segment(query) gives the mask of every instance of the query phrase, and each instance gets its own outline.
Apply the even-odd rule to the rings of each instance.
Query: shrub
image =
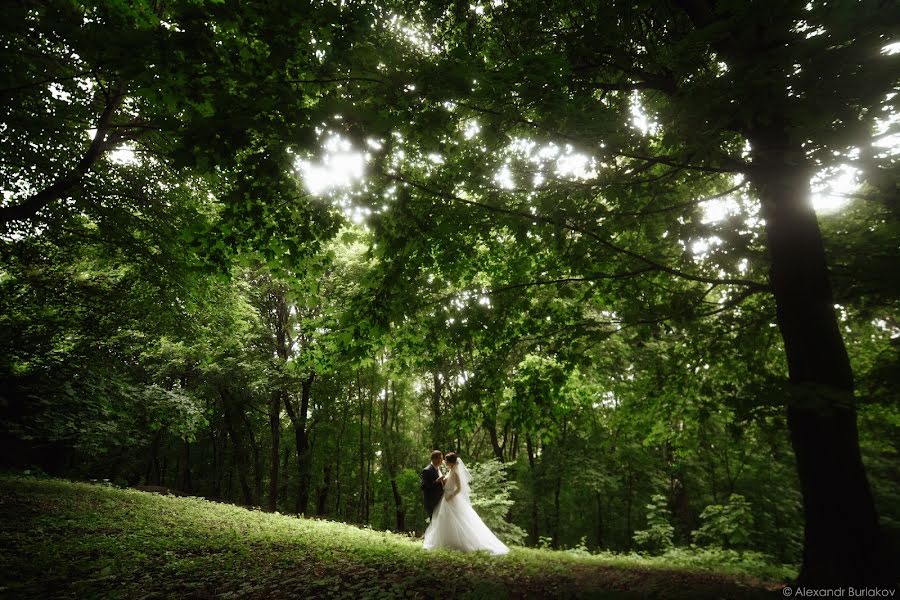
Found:
[[[502,540],[508,544],[523,545],[526,533],[521,527],[506,521],[506,515],[514,503],[510,496],[517,486],[515,482],[507,481],[506,469],[509,465],[495,459],[491,459],[477,464],[467,465],[472,475],[471,490],[471,500],[473,507],[489,528]]]
[[[693,534],[696,542],[701,545],[709,545],[729,549],[744,549],[749,547],[751,538],[753,523],[753,518],[750,504],[741,494],[731,494],[726,504],[716,504],[707,506],[700,515],[701,525]]]
[[[650,552],[655,553],[663,552],[673,547],[674,529],[671,523],[671,514],[666,499],[663,495],[657,494],[652,496],[651,501],[647,506],[647,529],[635,531],[633,538],[638,546]]]

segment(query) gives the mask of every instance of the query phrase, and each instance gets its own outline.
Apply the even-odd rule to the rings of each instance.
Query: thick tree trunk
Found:
[[[762,203],[771,262],[770,279],[776,303],[777,322],[784,341],[791,387],[787,410],[788,423],[804,500],[805,528],[803,563],[798,581],[804,584],[827,586],[887,582],[887,562],[872,494],[864,470],[859,449],[852,370],[837,321],[821,234],[810,200],[810,173],[800,166],[806,161],[801,147],[789,145],[781,129],[774,128],[749,136],[754,158],[752,179]]]
[[[821,234],[810,200],[810,172],[802,146],[788,137],[789,125],[773,107],[788,105],[783,81],[773,78],[772,105],[754,107],[759,116],[748,125],[736,125],[750,142],[752,153],[750,176],[761,201],[771,263],[770,280],[776,303],[777,322],[785,345],[791,388],[787,409],[788,423],[803,495],[805,520],[804,556],[799,582],[823,588],[858,583],[890,582],[888,562],[871,493],[860,456],[854,399],[852,370],[836,317]],[[721,36],[712,44],[736,78],[757,68],[757,57],[768,58],[776,44],[790,44],[794,33],[781,29],[768,29],[761,23],[753,29],[741,31],[741,35]],[[735,27],[727,6],[710,0],[675,0],[698,28]]]

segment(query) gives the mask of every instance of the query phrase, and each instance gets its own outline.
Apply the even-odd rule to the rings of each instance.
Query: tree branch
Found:
[[[671,211],[706,202],[725,197],[735,192],[748,184],[748,180],[746,180],[718,194],[688,201],[656,209],[640,211],[617,211],[611,214],[611,216],[628,216],[639,217]]]
[[[72,170],[55,181],[46,188],[32,195],[20,204],[9,206],[0,207],[0,224],[30,219],[40,210],[59,198],[76,186],[101,156],[105,149],[106,136],[111,126],[111,120],[124,96],[120,91],[108,95],[105,106],[96,126],[96,132],[86,153]]]
[[[648,266],[653,270],[661,271],[686,280],[712,284],[744,286],[757,291],[770,291],[770,286],[756,281],[740,279],[724,278],[713,278],[690,274],[668,266],[632,251],[618,246],[607,240],[593,231],[578,226],[568,221],[562,221],[538,215],[497,206],[493,206],[472,200],[467,199],[442,191],[432,189],[420,183],[405,178],[397,174],[387,174],[388,178],[408,185],[435,196],[469,205],[480,209],[557,226],[588,236],[613,252],[627,256]]]

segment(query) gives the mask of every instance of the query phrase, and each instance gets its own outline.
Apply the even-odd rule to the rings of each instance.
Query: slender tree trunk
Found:
[[[630,467],[628,466],[626,480],[626,521],[625,526],[626,550],[630,550],[632,546],[633,542],[632,512],[633,494],[633,479]]]
[[[405,531],[405,507],[396,481],[397,471],[394,458],[395,438],[397,421],[396,416],[399,409],[396,404],[396,390],[392,381],[387,384],[387,392],[384,397],[382,409],[382,431],[384,436],[383,453],[384,467],[389,475],[394,504],[397,527],[397,531]],[[391,400],[395,401],[393,409],[390,404]]]
[[[810,200],[810,171],[797,166],[806,161],[802,147],[791,146],[781,128],[771,128],[750,136],[754,159],[753,182],[761,199],[771,261],[770,279],[776,303],[777,322],[784,341],[791,387],[787,410],[789,431],[796,458],[804,504],[805,524],[803,563],[799,578],[800,583],[832,586],[888,581],[888,563],[874,502],[860,456],[852,371],[835,312],[822,237]]]
[[[233,458],[234,464],[238,472],[239,483],[241,488],[243,505],[252,505],[252,492],[249,483],[249,472],[248,462],[245,449],[238,428],[238,424],[239,416],[235,414],[236,407],[230,406],[224,395],[222,397],[225,407],[225,424],[233,446]]]
[[[263,470],[260,449],[258,445],[250,422],[245,417],[245,421],[250,441],[250,446],[253,458],[254,474],[254,492],[252,502],[252,506],[258,506],[262,504],[263,484]]]
[[[366,451],[364,438],[365,428],[365,404],[362,397],[362,391],[360,381],[359,372],[357,369],[357,397],[360,409],[359,428],[359,498],[357,514],[359,523],[364,523],[366,495]]]
[[[160,478],[161,478],[158,454],[161,440],[161,431],[157,431],[153,439],[151,446],[150,458],[148,464],[145,480],[148,485],[160,485]]]
[[[368,440],[368,451],[366,454],[366,466],[365,479],[366,483],[365,492],[365,503],[364,522],[368,524],[370,519],[370,508],[374,503],[374,496],[372,493],[370,479],[372,471],[373,441],[373,420],[372,420],[374,408],[374,394],[370,394],[369,400],[367,420]]]
[[[529,467],[530,467],[532,482],[531,505],[531,524],[529,534],[529,542],[533,545],[537,545],[540,537],[539,526],[538,497],[539,489],[535,467],[535,453],[530,434],[526,434],[526,445]]]
[[[286,476],[282,478],[282,483],[279,492],[279,501],[283,504],[287,501],[288,483],[288,479]],[[283,454],[283,460],[281,472],[285,474],[289,473],[288,469],[290,457],[290,450],[286,447]]]
[[[436,368],[432,374],[433,378],[433,389],[431,397],[432,427],[431,433],[433,449],[440,449],[445,452],[449,450],[443,447],[446,444],[444,426],[443,424],[441,403],[443,384],[442,375]]]
[[[213,493],[215,498],[222,498],[222,487],[221,483],[222,479],[222,453],[219,447],[219,440],[218,429],[215,428],[211,420],[210,424],[212,441],[213,467]]]
[[[305,515],[308,509],[310,476],[309,467],[309,443],[307,427],[309,404],[312,384],[316,374],[311,374],[301,383],[301,398],[299,411],[295,411],[293,404],[288,397],[284,397],[285,407],[294,428],[296,447],[298,482],[298,493],[295,506],[295,513]]]
[[[671,443],[667,440],[664,447],[665,458],[670,475],[670,503],[673,508],[673,514],[679,538],[690,541],[693,526],[685,481],[682,467],[679,463]]]
[[[336,443],[335,470],[335,509],[334,514],[340,517],[342,513],[341,508],[341,500],[342,484],[341,473],[342,451],[342,442],[344,434],[349,416],[350,398],[348,398],[347,404],[342,411],[340,428]]]
[[[180,468],[177,485],[178,489],[187,493],[192,493],[191,466],[190,442],[183,440],[181,446],[181,454],[179,462]]]
[[[281,400],[281,391],[275,391],[272,395],[269,407],[269,417],[271,444],[270,449],[270,463],[269,484],[267,504],[266,508],[269,512],[273,512],[277,509],[278,490],[280,438],[281,431],[280,422]]]
[[[324,516],[327,512],[327,503],[331,481],[332,464],[327,461],[323,468],[323,484],[319,490],[317,497],[317,503],[316,514],[319,516]]]
[[[108,471],[108,477],[111,482],[114,482],[118,479],[124,459],[125,453],[125,446],[120,446],[117,451]]]
[[[309,433],[307,429],[311,388],[315,377],[314,373],[303,381],[301,389],[301,401],[299,419],[299,425],[297,429],[298,459],[299,486],[298,493],[299,512],[305,514],[308,508],[310,479],[310,452]]]
[[[597,510],[596,511],[596,544],[598,548],[603,548],[604,538],[603,502],[601,493],[598,490],[595,494]]]
[[[281,439],[280,415],[282,403],[287,407],[289,402],[288,390],[278,389],[273,392],[269,406],[269,420],[271,437],[269,495],[267,509],[271,512],[276,511],[279,491],[278,483],[279,477],[279,454]],[[274,331],[276,339],[276,352],[282,365],[286,363],[291,353],[292,340],[290,334],[290,311],[285,298],[283,290],[276,288],[272,290],[272,318],[271,325]],[[287,463],[288,455],[286,452],[283,472],[287,473]],[[286,495],[286,479],[283,491]]]
[[[500,463],[504,462],[503,450],[504,450],[499,441],[496,425],[496,419],[492,417],[484,419],[484,424],[488,432],[491,445],[495,457]]]
[[[231,501],[233,497],[233,485],[234,473],[236,469],[235,465],[236,463],[236,456],[235,452],[232,452],[230,457],[231,459],[229,467],[227,474],[227,478],[225,488],[225,498],[227,501]]]
[[[164,454],[162,459],[162,463],[159,469],[160,476],[158,485],[166,486],[167,478],[166,478],[168,463],[168,455]]]
[[[561,517],[560,512],[560,505],[561,485],[562,481],[560,468],[555,479],[554,494],[554,517],[553,522],[552,545],[555,549],[559,547],[559,537],[560,521]]]
[[[405,521],[405,509],[402,498],[397,483],[396,478],[392,477],[390,481],[395,505],[397,531],[402,532],[406,530]]]

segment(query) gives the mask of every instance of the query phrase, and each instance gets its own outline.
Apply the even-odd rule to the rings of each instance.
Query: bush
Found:
[[[661,561],[665,564],[674,567],[686,567],[745,573],[776,581],[787,581],[797,577],[797,569],[795,565],[778,564],[772,557],[760,552],[730,550],[715,546],[702,548],[692,545],[688,547],[673,547],[657,558],[651,559]]]
[[[633,538],[638,546],[650,552],[655,553],[663,552],[673,547],[674,529],[671,523],[671,514],[666,499],[663,495],[657,494],[652,496],[651,501],[647,506],[647,529],[635,531]]]
[[[744,549],[749,547],[753,525],[753,518],[750,504],[741,494],[731,494],[727,503],[723,505],[716,504],[707,506],[700,515],[701,527],[693,532],[695,541],[701,545],[709,545],[729,549]]]
[[[521,527],[506,521],[506,516],[514,502],[509,496],[517,487],[517,483],[507,481],[506,469],[509,465],[494,459],[467,466],[472,474],[471,491],[471,502],[474,508],[485,523],[497,536],[507,544],[522,545],[527,534]]]

